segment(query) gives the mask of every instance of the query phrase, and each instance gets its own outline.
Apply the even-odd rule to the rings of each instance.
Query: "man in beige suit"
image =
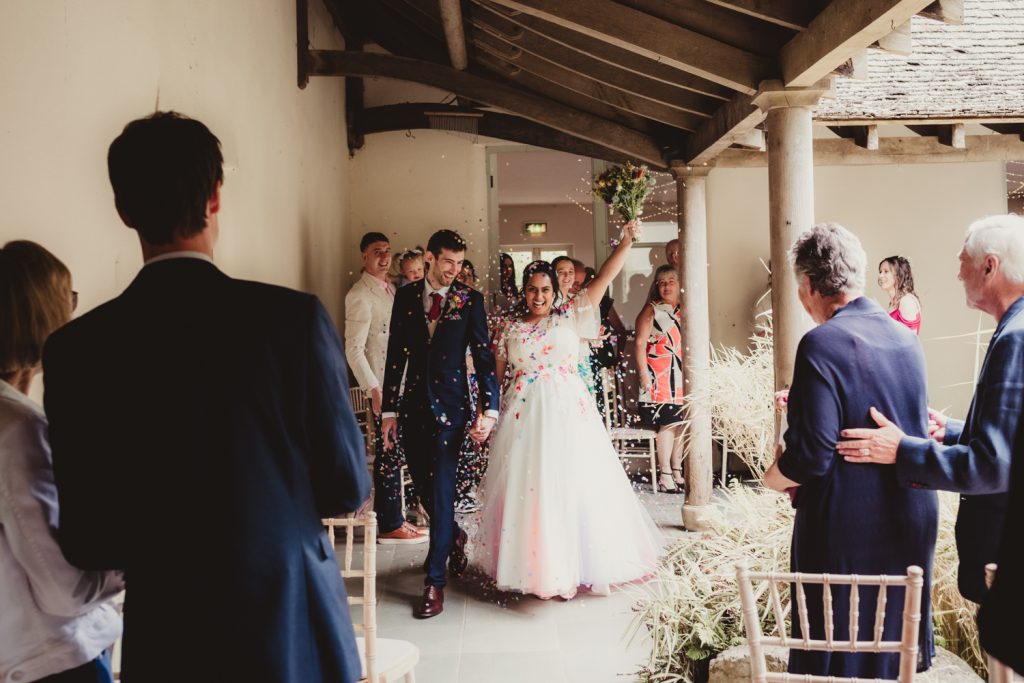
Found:
[[[405,521],[401,503],[401,463],[395,449],[385,450],[381,435],[382,382],[386,357],[390,323],[395,291],[387,276],[392,258],[388,237],[378,232],[370,232],[363,236],[360,243],[364,272],[346,295],[345,351],[358,385],[370,398],[373,416],[375,446],[374,477],[374,507],[380,527],[379,542],[383,544],[410,544],[427,542],[429,536]]]

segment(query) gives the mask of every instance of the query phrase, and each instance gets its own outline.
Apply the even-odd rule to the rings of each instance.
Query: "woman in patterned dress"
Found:
[[[663,265],[656,270],[654,283],[649,292],[648,300],[636,321],[636,359],[640,384],[640,410],[643,421],[657,429],[657,454],[659,466],[658,490],[670,493],[682,493],[683,476],[681,472],[683,419],[683,380],[680,293],[678,274],[673,266]]]

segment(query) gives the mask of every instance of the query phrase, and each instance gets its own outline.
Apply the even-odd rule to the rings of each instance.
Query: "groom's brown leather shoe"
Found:
[[[468,540],[467,533],[460,528],[449,555],[448,566],[448,570],[453,576],[460,577],[464,572],[468,564],[468,559],[465,551],[465,547]]]
[[[423,595],[420,603],[414,611],[414,617],[424,619],[436,616],[443,612],[444,593],[441,587],[431,585],[425,587]]]

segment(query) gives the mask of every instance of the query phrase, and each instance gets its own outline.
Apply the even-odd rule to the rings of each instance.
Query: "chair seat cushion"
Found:
[[[419,659],[419,651],[416,645],[408,641],[393,639],[376,638],[374,642],[376,647],[375,652],[376,666],[378,681],[369,683],[388,683],[398,680],[408,672],[414,669]],[[358,637],[357,644],[364,678],[361,681],[366,681],[365,653],[365,641],[364,637]]]

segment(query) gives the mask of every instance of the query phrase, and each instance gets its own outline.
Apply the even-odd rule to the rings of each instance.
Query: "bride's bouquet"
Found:
[[[599,176],[593,190],[594,195],[602,200],[610,207],[618,212],[626,223],[638,221],[643,212],[643,203],[651,193],[656,182],[646,165],[635,165],[628,160],[623,166],[615,166],[608,169]]]

